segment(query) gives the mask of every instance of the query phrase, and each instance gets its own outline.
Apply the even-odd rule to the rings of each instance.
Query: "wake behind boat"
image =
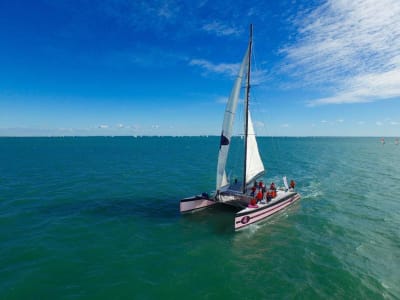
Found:
[[[250,80],[252,41],[252,26],[251,24],[249,43],[238,74],[233,87],[226,107],[222,129],[218,159],[216,185],[216,192],[210,196],[206,193],[186,198],[180,201],[180,210],[182,213],[194,211],[214,205],[218,203],[235,207],[239,210],[235,215],[234,226],[235,230],[239,230],[253,223],[258,222],[285,208],[300,199],[300,195],[294,191],[295,185],[294,180],[288,187],[286,177],[283,177],[285,186],[281,188],[276,188],[273,183],[268,189],[261,181],[257,182],[265,173],[265,169],[259,153],[255,132],[249,110]],[[235,115],[239,100],[240,91],[244,82],[246,89],[244,100],[244,125],[243,178],[241,182],[235,179],[233,182],[229,182],[225,170],[232,138],[233,126]]]

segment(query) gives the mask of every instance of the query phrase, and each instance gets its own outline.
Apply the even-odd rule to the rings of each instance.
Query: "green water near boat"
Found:
[[[259,147],[267,172],[265,180],[282,184],[281,175],[295,179],[302,198],[298,203],[264,222],[238,233],[233,231],[233,211],[226,208],[207,209],[195,214],[180,216],[179,199],[214,189],[219,137],[112,137],[70,138],[0,138],[0,299],[305,299],[400,299],[400,146],[396,146],[393,138],[386,138],[386,145],[381,145],[378,138],[259,138]]]

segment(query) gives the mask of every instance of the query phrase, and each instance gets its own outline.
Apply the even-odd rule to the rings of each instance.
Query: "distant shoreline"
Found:
[[[73,136],[75,135],[57,136],[59,135],[51,136],[13,136],[0,136],[0,138],[219,138],[219,135],[175,135],[177,136],[171,135],[86,135],[88,136],[83,135]],[[257,136],[257,138],[383,138],[396,138],[399,136],[324,136],[319,136]]]

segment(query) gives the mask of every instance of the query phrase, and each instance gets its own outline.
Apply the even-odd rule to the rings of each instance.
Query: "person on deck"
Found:
[[[251,194],[250,195],[254,197],[255,195],[256,190],[256,186],[253,186],[251,189]]]
[[[272,197],[272,192],[270,191],[269,190],[266,194],[267,203],[269,203],[271,201]]]
[[[290,183],[290,188],[293,189],[294,189],[296,184],[294,180],[291,180]]]
[[[250,200],[249,207],[253,207],[257,205],[257,200],[254,198],[253,198]]]
[[[270,192],[271,198],[275,198],[277,196],[277,192],[276,187],[273,181],[270,186]]]
[[[257,201],[257,202],[261,202],[263,199],[263,194],[261,188],[258,192],[256,197]]]

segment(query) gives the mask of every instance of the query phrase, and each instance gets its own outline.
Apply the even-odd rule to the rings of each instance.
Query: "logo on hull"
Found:
[[[241,223],[243,224],[247,224],[250,220],[250,217],[249,216],[245,216],[241,219]]]

